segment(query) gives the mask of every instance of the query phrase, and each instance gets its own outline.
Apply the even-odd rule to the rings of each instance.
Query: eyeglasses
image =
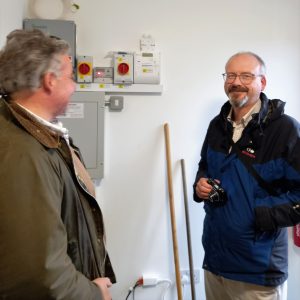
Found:
[[[251,83],[256,77],[260,77],[264,75],[260,75],[262,74],[257,75],[250,73],[242,73],[238,75],[239,74],[233,73],[223,73],[222,75],[225,82],[230,84],[234,82],[236,79],[238,77],[242,83],[246,85]]]

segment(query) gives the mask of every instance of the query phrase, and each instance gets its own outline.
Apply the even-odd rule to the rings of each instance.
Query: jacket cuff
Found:
[[[255,208],[255,226],[257,230],[262,231],[269,231],[274,230],[277,228],[276,225],[273,220],[271,212],[272,212],[272,209],[268,207],[259,207]]]
[[[193,197],[194,201],[199,203],[204,201],[206,199],[199,198],[196,193],[195,189],[194,188]]]

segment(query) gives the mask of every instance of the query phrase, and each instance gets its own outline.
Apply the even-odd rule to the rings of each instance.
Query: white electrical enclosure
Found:
[[[74,145],[79,147],[84,160],[85,165],[92,179],[99,180],[103,178],[104,174],[104,113],[105,105],[104,92],[98,92],[87,91],[83,92],[75,92],[72,96],[69,106],[64,115],[59,116],[58,118],[69,131],[69,135],[73,139]]]
[[[159,84],[160,82],[160,53],[156,52],[141,52],[139,53],[135,53],[134,56],[134,83],[137,84]]]

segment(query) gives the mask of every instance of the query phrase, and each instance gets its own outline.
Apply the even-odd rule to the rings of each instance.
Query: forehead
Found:
[[[260,66],[259,62],[254,56],[246,54],[241,54],[236,56],[235,56],[230,59],[229,60],[226,65],[225,68],[227,72],[252,72],[260,68]]]

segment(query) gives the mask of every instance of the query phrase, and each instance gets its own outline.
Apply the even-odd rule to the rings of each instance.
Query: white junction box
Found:
[[[160,53],[158,52],[140,52],[134,54],[134,83],[139,84],[159,84],[160,82]]]
[[[111,67],[94,67],[94,72],[93,81],[97,83],[101,83],[112,84],[113,82],[113,68]]]
[[[181,281],[186,281],[183,283],[188,284],[186,283],[190,284],[190,270],[182,270],[180,271],[181,277]],[[194,283],[196,284],[200,283],[200,269],[194,269]]]
[[[114,84],[132,84],[133,82],[133,74],[134,76],[133,67],[133,55],[132,53],[124,52],[117,52],[115,53],[114,54]]]

